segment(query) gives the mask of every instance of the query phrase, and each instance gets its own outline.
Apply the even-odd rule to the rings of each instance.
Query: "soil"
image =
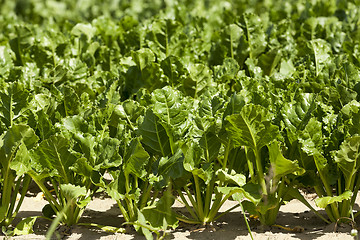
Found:
[[[300,202],[296,200],[293,200],[281,207],[276,223],[278,226],[266,227],[261,226],[257,220],[250,219],[250,225],[254,239],[265,240],[305,239],[340,239],[345,240],[354,238],[350,236],[351,224],[327,224],[318,217]],[[243,217],[239,209],[236,209],[221,217],[211,227],[195,226],[181,223],[175,231],[169,232],[167,239],[171,239],[182,240],[189,239],[210,240],[215,239],[230,240],[251,239],[246,227]],[[121,227],[123,222],[121,215],[116,202],[109,198],[102,197],[98,197],[91,202],[84,213],[80,222],[91,222],[110,226]],[[90,240],[95,239],[118,240],[128,240],[132,239],[136,240],[145,239],[145,237],[130,229],[128,233],[124,234],[120,233],[108,233],[97,228],[91,228],[83,226],[76,226],[71,229],[61,230],[62,238],[72,240],[79,239]],[[18,219],[30,216],[40,216],[42,207],[47,203],[44,199],[39,198],[35,196],[27,196],[18,215]],[[13,237],[12,239],[45,239],[46,231],[51,223],[43,219],[37,219],[34,227],[35,233],[30,235]],[[231,201],[227,201],[220,211],[224,211],[237,203]],[[314,194],[307,194],[306,197],[315,208]],[[175,207],[179,210],[183,208],[180,203],[176,203]],[[325,212],[321,210],[319,212],[325,216]],[[287,230],[280,227],[290,228]],[[360,203],[359,198],[356,203]],[[295,232],[289,231],[291,228]]]

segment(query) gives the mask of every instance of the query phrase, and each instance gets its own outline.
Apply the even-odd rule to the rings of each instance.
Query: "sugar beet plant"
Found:
[[[360,75],[359,66],[359,1],[314,0],[310,1],[152,1],[105,1],[85,0],[80,4],[70,1],[3,0],[0,4],[0,158],[1,169],[0,224],[5,234],[22,234],[30,232],[38,216],[22,220],[16,228],[11,224],[19,211],[31,180],[37,184],[48,203],[43,210],[44,218],[69,226],[82,223],[81,216],[96,193],[106,194],[117,202],[122,218],[112,231],[126,231],[121,224],[132,226],[148,238],[163,238],[169,229],[175,229],[181,221],[190,224],[210,224],[237,207],[258,218],[261,224],[274,225],[281,206],[295,197],[326,222],[335,222],[356,217],[354,206],[360,184],[358,172],[360,138],[359,125]],[[314,190],[318,196],[315,203],[327,212],[326,218],[315,211],[298,190],[304,187]],[[238,201],[234,207],[219,213],[220,209],[227,200]],[[182,203],[186,211],[175,211],[172,207],[176,200]]]

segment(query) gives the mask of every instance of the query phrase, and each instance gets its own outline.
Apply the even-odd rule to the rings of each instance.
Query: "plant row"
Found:
[[[95,193],[102,192],[115,199],[125,221],[148,238],[169,228],[175,229],[180,221],[191,224],[209,224],[236,207],[259,218],[261,224],[274,225],[280,206],[293,199],[298,199],[328,223],[357,217],[353,209],[360,184],[360,78],[359,25],[360,9],[357,1],[207,1],[187,2],[161,1],[136,3],[112,1],[84,1],[81,5],[68,1],[5,1],[0,16],[0,153],[1,174],[0,185],[0,223],[5,234],[22,234],[30,232],[37,216],[25,219],[13,228],[12,223],[28,190],[29,182],[34,181],[43,193],[48,203],[43,210],[44,218],[57,220],[68,227],[77,224]],[[325,217],[313,209],[300,192],[300,188],[313,188],[317,195],[316,204],[327,212]],[[172,210],[175,198],[183,203],[188,213],[183,214]],[[238,201],[237,205],[220,214],[219,209],[228,200]]]

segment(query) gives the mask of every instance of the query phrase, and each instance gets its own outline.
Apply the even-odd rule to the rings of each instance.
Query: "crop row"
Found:
[[[36,183],[48,202],[43,211],[43,218],[54,219],[67,226],[78,224],[83,212],[96,192],[104,192],[116,201],[126,223],[132,225],[149,239],[169,228],[175,229],[180,221],[191,224],[209,224],[233,208],[219,214],[219,208],[229,199],[237,201],[237,207],[258,218],[261,224],[274,225],[281,204],[297,198],[327,223],[356,218],[353,208],[360,185],[360,50],[360,7],[357,1],[314,0],[306,1],[170,1],[139,2],[108,0],[98,4],[96,0],[77,1],[2,0],[0,14],[0,157],[1,169],[0,224],[7,235],[30,233],[37,216],[25,219],[16,226],[11,226],[32,180]],[[314,210],[298,190],[305,187],[314,189],[317,195],[316,205],[326,210],[326,217]],[[185,215],[171,209],[176,198],[188,209]]]

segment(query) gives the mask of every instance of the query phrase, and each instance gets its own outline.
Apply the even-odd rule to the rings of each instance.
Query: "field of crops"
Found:
[[[275,226],[281,206],[295,198],[317,216],[319,223],[347,224],[353,228],[351,233],[356,235],[356,199],[360,186],[360,14],[360,0],[204,0],[200,1],[150,0],[78,0],[0,0],[0,225],[5,236],[31,234],[36,221],[48,221],[47,238],[51,237],[59,228],[83,225],[113,232],[137,231],[148,239],[161,239],[184,224],[208,227],[220,218],[236,209],[251,238],[252,222],[257,221],[262,226]],[[123,223],[122,227],[81,221],[84,212],[96,196],[104,196],[115,201]],[[41,215],[31,216],[13,224],[30,186],[36,186],[46,202]],[[315,194],[315,207],[302,192]],[[180,202],[184,209],[180,212],[173,206],[175,202]],[[230,200],[237,203],[221,211]]]

